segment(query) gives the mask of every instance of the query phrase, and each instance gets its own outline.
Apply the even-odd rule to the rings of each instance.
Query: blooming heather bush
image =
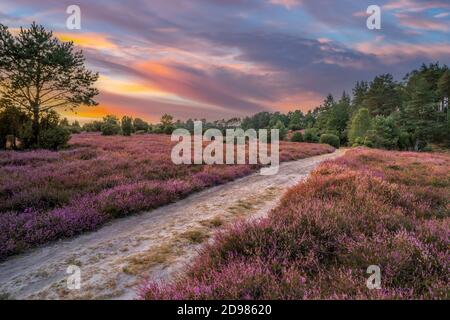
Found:
[[[207,246],[185,276],[174,282],[165,284],[150,282],[143,285],[140,292],[143,299],[445,299],[449,299],[448,273],[449,267],[448,238],[450,222],[450,155],[441,154],[403,153],[361,149],[349,151],[344,157],[322,164],[307,181],[292,188],[283,198],[280,204],[267,218],[254,222],[241,223],[218,235],[213,243]],[[367,277],[366,271],[369,265],[378,265],[381,269],[381,290],[369,290],[366,285]]]
[[[107,137],[96,134],[81,134],[72,137],[71,148],[60,152],[40,151],[19,152],[7,151],[0,152],[0,259],[28,248],[64,237],[70,237],[85,231],[94,230],[111,219],[158,207],[180,199],[191,193],[247,175],[255,171],[258,166],[240,165],[231,166],[225,165],[210,166],[202,165],[174,165],[170,158],[172,144],[169,136],[145,135],[129,137]],[[295,144],[281,143],[281,162],[331,152],[334,150],[325,145]]]

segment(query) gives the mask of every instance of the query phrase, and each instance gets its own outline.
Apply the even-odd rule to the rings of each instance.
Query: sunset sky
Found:
[[[266,110],[270,111],[307,110],[320,104],[327,92],[339,96],[344,89],[350,91],[356,80],[369,80],[378,74],[390,72],[399,80],[409,71],[423,63],[437,61],[450,65],[450,0],[383,0],[147,0],[119,1],[113,0],[79,1],[43,0],[0,0],[0,22],[13,29],[22,26],[27,26],[33,21],[52,29],[61,40],[73,40],[84,52],[90,69],[100,72],[98,107],[81,107],[77,115],[66,113],[71,119],[78,118],[84,122],[111,113],[119,115],[133,115],[155,122],[163,113],[170,113],[178,119],[197,118],[217,119],[243,116]],[[382,30],[368,30],[366,26],[366,8],[373,3],[382,7]],[[66,8],[74,3],[81,7],[82,30],[68,30],[66,26]]]

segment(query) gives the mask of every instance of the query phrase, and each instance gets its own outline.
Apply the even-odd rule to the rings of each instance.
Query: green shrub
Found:
[[[340,146],[340,139],[338,136],[331,134],[322,134],[320,138],[320,143],[327,144],[328,144],[336,148],[339,148]]]
[[[115,135],[119,134],[120,130],[120,126],[116,124],[108,123],[103,123],[101,127],[101,130],[102,134],[106,136],[111,135]]]
[[[160,133],[168,134],[171,135],[175,127],[173,123],[173,116],[172,116],[168,114],[164,114],[161,118],[160,128]]]
[[[304,141],[306,142],[315,143],[319,142],[320,139],[318,133],[317,129],[313,128],[308,128],[310,129],[306,129],[304,135]]]
[[[62,121],[64,125],[60,125],[59,115],[54,112],[50,112],[41,117],[39,125],[40,127],[40,131],[37,145],[34,137],[31,119],[26,120],[19,133],[20,145],[22,149],[38,148],[54,150],[57,150],[66,146],[71,134],[70,130],[65,125],[65,121]]]
[[[73,134],[78,134],[82,132],[82,128],[78,121],[75,121],[71,124],[73,125],[68,126],[69,131]]]
[[[364,141],[367,131],[372,130],[372,120],[369,111],[365,108],[360,108],[354,116],[351,121],[350,126],[348,133],[348,139],[351,145],[361,144],[357,142],[358,138],[362,138]]]
[[[164,128],[159,124],[157,125],[155,125],[150,132],[156,134],[160,134],[164,133]]]
[[[29,118],[27,114],[18,109],[14,107],[8,106],[0,107],[0,149],[5,149],[8,139],[7,137],[11,135],[12,137],[12,145],[10,145],[13,149],[17,148],[16,142],[16,138],[20,138],[21,133],[24,131],[25,127],[28,122]]]
[[[277,121],[277,122],[273,128],[279,130],[279,140],[283,140],[285,139],[287,134],[287,130],[285,126],[282,121]]]
[[[81,127],[73,126],[69,126],[67,129],[73,134],[80,134],[82,132],[82,128]]]
[[[148,123],[143,120],[139,118],[135,118],[133,121],[133,126],[136,131],[136,132],[141,131],[148,132],[150,127]]]
[[[373,122],[372,129],[367,131],[365,138],[365,143],[364,143],[367,147],[371,147],[390,150],[395,150],[399,148],[399,139],[400,131],[396,122],[396,119],[392,116],[387,117],[381,116],[376,116]]]
[[[375,130],[368,130],[366,133],[365,137],[358,137],[356,141],[360,141],[360,145],[362,145],[371,148],[377,147],[378,140],[377,133]]]
[[[363,145],[369,148],[375,148],[376,146],[376,145],[373,139],[372,140],[372,136],[366,136],[363,141],[362,145]]]
[[[125,116],[124,116],[121,121],[121,125],[122,133],[124,136],[131,136],[131,135],[134,131],[133,123],[133,119],[131,117]]]
[[[171,135],[172,133],[175,129],[176,128],[172,125],[167,125],[163,127],[162,131],[164,134]]]
[[[365,140],[365,139],[361,137],[357,137],[352,145],[352,147],[364,146],[366,141]]]
[[[60,126],[51,128],[41,132],[39,139],[39,147],[44,149],[57,150],[66,147],[69,140],[71,134],[69,130]]]
[[[36,147],[33,137],[32,129],[32,125],[31,121],[28,121],[23,127],[19,135],[19,136],[21,143],[21,148],[26,149]]]
[[[109,115],[105,117],[101,126],[101,131],[103,135],[115,135],[119,134],[121,129],[118,118],[114,116]]]
[[[408,133],[404,131],[403,131],[399,133],[398,146],[400,150],[409,150],[411,149],[413,144],[412,145],[411,135]]]
[[[428,144],[424,146],[421,150],[423,152],[432,152],[433,150],[433,149],[431,145]]]
[[[303,134],[300,132],[294,132],[291,138],[291,141],[294,142],[303,142],[304,140]]]
[[[93,122],[85,124],[82,129],[87,132],[101,132],[101,128],[103,123],[100,121],[93,121]]]

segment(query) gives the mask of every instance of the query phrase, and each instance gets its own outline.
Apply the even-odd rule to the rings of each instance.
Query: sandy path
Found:
[[[206,241],[214,232],[232,221],[263,216],[275,206],[286,189],[303,179],[321,162],[342,155],[342,150],[332,153],[282,164],[278,174],[273,176],[262,176],[258,173],[193,195],[174,204],[162,207],[156,210],[113,221],[97,231],[79,236],[73,239],[60,241],[11,258],[0,264],[0,296],[4,298],[27,299],[130,299],[135,298],[137,284],[145,277],[156,279],[166,279],[185,269],[187,263],[197,254],[202,242]],[[78,265],[81,270],[81,290],[67,290],[67,269],[68,265]]]

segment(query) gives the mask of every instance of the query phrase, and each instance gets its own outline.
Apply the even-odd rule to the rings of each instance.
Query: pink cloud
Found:
[[[324,44],[331,43],[332,41],[331,39],[327,38],[323,37],[325,38],[318,38],[317,41],[322,44]]]
[[[416,16],[412,16],[402,13],[397,13],[393,15],[395,15],[398,19],[401,25],[407,27],[415,29],[434,31],[448,32],[450,31],[450,27],[448,23],[420,18]]]
[[[429,9],[444,8],[449,8],[450,4],[446,1],[431,1],[433,0],[427,1],[405,0],[394,0],[396,1],[391,1],[387,4],[383,6],[383,9],[390,10],[406,11],[413,12],[421,12]]]
[[[425,57],[434,60],[439,60],[443,57],[450,56],[450,44],[412,44],[408,43],[382,44],[374,42],[363,42],[356,45],[354,48],[360,52],[377,56],[379,58],[386,64],[395,64],[410,59],[421,58]]]
[[[302,0],[269,0],[269,3],[276,5],[280,5],[286,7],[284,8],[290,9],[301,4],[302,2]]]
[[[355,17],[366,17],[369,15],[364,11],[357,11],[359,12],[354,12],[353,15]]]

